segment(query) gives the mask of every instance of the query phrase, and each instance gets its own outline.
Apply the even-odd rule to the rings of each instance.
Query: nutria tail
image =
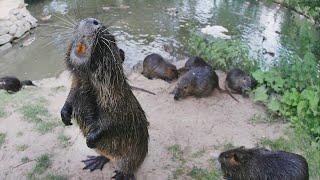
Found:
[[[234,97],[229,90],[225,90],[221,89],[218,85],[217,89],[221,92],[226,93],[230,96],[236,101],[239,102],[239,100]]]
[[[31,80],[23,80],[25,81],[21,81],[21,85],[24,86],[37,86],[34,84],[33,83]]]
[[[130,85],[132,90],[137,90],[148,93],[153,95],[157,95],[155,93],[142,88],[137,87]]]

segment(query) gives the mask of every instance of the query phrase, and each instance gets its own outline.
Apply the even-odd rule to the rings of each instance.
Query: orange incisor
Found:
[[[80,42],[76,45],[78,46],[76,48],[77,54],[82,55],[84,55],[86,52],[86,48],[85,44],[84,44]]]

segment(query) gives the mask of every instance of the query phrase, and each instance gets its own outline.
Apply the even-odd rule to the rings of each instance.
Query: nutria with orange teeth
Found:
[[[101,156],[90,156],[89,159],[83,161],[85,165],[84,169],[90,169],[90,171],[103,168],[104,164],[111,160],[116,163],[115,179],[135,179],[134,174],[143,162],[148,152],[148,141],[149,137],[148,130],[148,122],[144,111],[136,98],[132,92],[131,87],[128,83],[122,68],[122,61],[119,49],[117,46],[115,38],[99,20],[92,18],[88,18],[79,22],[74,29],[74,34],[65,61],[68,69],[72,75],[72,86],[66,101],[61,111],[61,115],[63,122],[67,125],[71,125],[71,119],[72,115],[76,120],[86,139],[87,146],[96,150]]]

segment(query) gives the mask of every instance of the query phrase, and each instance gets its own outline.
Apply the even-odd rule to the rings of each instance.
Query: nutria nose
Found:
[[[178,95],[174,95],[174,100],[179,100],[179,96]]]

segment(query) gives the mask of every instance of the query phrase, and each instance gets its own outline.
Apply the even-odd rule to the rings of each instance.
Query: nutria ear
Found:
[[[236,153],[232,153],[230,158],[229,161],[230,165],[235,166],[241,165],[240,164],[240,160],[237,154]]]

